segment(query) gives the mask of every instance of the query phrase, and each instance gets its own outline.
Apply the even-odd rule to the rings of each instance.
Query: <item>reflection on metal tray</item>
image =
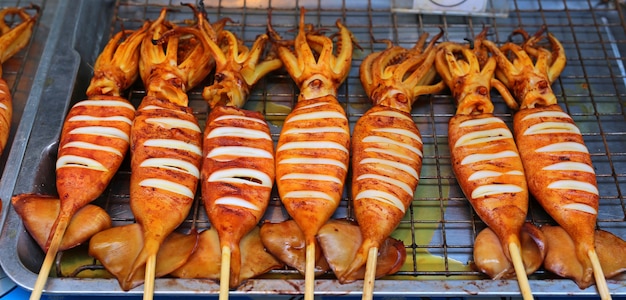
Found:
[[[393,13],[387,1],[329,1],[313,0],[287,1],[246,1],[246,7],[231,7],[225,2],[205,1],[212,21],[228,16],[236,22],[227,27],[250,44],[255,37],[266,30],[268,8],[272,8],[274,27],[288,38],[293,36],[298,19],[297,7],[307,7],[307,22],[332,29],[338,17],[352,30],[364,51],[355,50],[352,71],[338,93],[352,125],[371,106],[359,82],[358,67],[365,56],[386,47],[382,40],[387,39],[409,48],[424,31],[433,35],[443,28],[446,40],[462,42],[475,36],[485,24],[492,28],[490,38],[499,43],[506,41],[510,33],[520,26],[533,33],[543,24],[562,41],[568,57],[568,66],[553,87],[561,103],[580,127],[594,162],[601,196],[598,226],[626,239],[626,206],[622,189],[626,187],[625,116],[626,78],[621,53],[626,50],[625,20],[622,11],[606,4],[583,1],[510,0],[509,18],[501,18],[400,14]],[[447,124],[455,109],[453,100],[447,93],[421,97],[416,103],[412,115],[421,132],[424,142],[424,158],[421,180],[414,201],[394,236],[406,242],[408,256],[406,264],[398,273],[376,281],[375,295],[453,296],[482,295],[500,296],[520,294],[515,280],[494,281],[471,269],[472,244],[477,232],[484,227],[465,199],[453,176],[447,142]],[[75,38],[59,40],[54,48],[55,58],[44,77],[46,83],[33,121],[14,193],[55,193],[54,170],[57,142],[64,116],[70,105],[82,99],[91,75],[90,66],[112,33],[122,28],[136,28],[146,19],[155,19],[163,5],[172,7],[169,19],[182,20],[191,18],[191,12],[174,1],[133,1],[88,1],[60,5],[56,23],[61,29],[53,33]],[[21,286],[32,289],[44,255],[26,232],[14,211],[10,210],[2,235],[2,242],[6,249],[0,253],[0,260],[10,276]],[[297,99],[297,89],[284,70],[272,74],[257,85],[245,107],[263,112],[271,126],[273,138],[277,140],[282,122]],[[142,293],[143,286],[123,293],[114,279],[85,279],[78,276],[49,279],[46,293],[113,295]],[[295,271],[284,269],[246,282],[232,294],[302,293],[304,282]],[[128,206],[129,166],[127,162],[114,179],[106,193],[94,202],[108,210],[117,226],[134,221]],[[531,290],[537,295],[597,295],[594,287],[582,290],[569,280],[557,278],[547,272],[539,271],[530,277]],[[156,295],[215,294],[219,288],[216,283],[206,280],[162,278],[156,280]],[[316,294],[361,294],[362,282],[341,285],[329,274],[316,281]],[[197,201],[181,230],[210,227],[201,201]],[[190,92],[190,105],[203,126],[208,107],[200,96],[201,87]],[[265,218],[276,222],[287,218],[278,198],[274,195]],[[528,219],[538,224],[552,223],[550,218],[532,201]],[[511,115],[499,96],[494,93],[495,113],[510,125]],[[626,278],[607,281],[612,294],[626,295]],[[136,106],[145,94],[140,84],[136,84],[126,95]],[[334,217],[350,216],[349,199],[345,196]]]

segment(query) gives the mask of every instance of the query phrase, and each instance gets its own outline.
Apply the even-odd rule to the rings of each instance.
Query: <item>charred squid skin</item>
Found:
[[[343,187],[348,170],[350,141],[348,121],[343,109],[334,96],[327,96],[308,100],[301,99],[285,121],[276,149],[276,178],[279,193],[287,210],[294,218],[307,237],[314,237],[318,230],[330,217],[338,206],[343,191]]]
[[[575,241],[577,245],[577,255],[586,270],[583,281],[591,281],[593,272],[587,253],[594,248],[594,232],[598,209],[599,194],[595,174],[590,156],[581,133],[570,116],[564,112],[558,104],[535,108],[521,109],[514,117],[514,130],[517,143],[525,146],[519,148],[528,180],[528,184],[530,191],[545,209],[568,233]]]

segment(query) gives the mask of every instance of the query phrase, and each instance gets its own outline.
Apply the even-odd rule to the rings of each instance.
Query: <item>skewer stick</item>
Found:
[[[518,282],[520,289],[522,295],[524,300],[529,300],[534,299],[530,287],[525,268],[522,259],[520,250],[517,243],[512,242],[508,244],[509,248],[509,253],[512,260]]]
[[[222,248],[221,258],[220,281],[219,300],[225,300],[229,298],[229,288],[230,270],[231,254],[231,250],[227,245]]]
[[[373,292],[376,273],[377,262],[378,248],[376,247],[371,247],[368,252],[368,254],[364,279],[364,285],[362,299],[365,300],[369,300],[373,299]]]
[[[591,249],[588,253],[588,255],[591,261],[595,280],[596,282],[596,286],[600,295],[601,299],[605,300],[612,299],[612,297],[610,294],[607,283],[596,252],[595,249]]]
[[[304,300],[314,300],[314,291],[315,269],[315,243],[309,243],[306,248],[305,257],[306,260],[305,265],[305,289]]]
[[[61,244],[64,235],[70,220],[70,216],[66,216],[60,218],[55,231],[49,247],[40,270],[32,292],[30,296],[30,300],[36,300],[40,299],[47,281],[52,266]]]
[[[156,271],[156,254],[154,255],[150,255],[146,261],[146,265],[144,281],[144,289],[143,300],[152,300],[153,298],[155,281]]]

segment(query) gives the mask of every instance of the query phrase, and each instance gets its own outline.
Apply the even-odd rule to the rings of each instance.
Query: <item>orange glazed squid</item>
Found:
[[[39,298],[46,282],[52,264],[71,220],[75,213],[102,194],[123,161],[129,147],[130,131],[135,112],[133,105],[127,100],[121,97],[121,92],[130,86],[138,76],[139,46],[145,34],[147,24],[135,31],[123,31],[116,34],[106,46],[94,64],[94,75],[87,90],[88,99],[76,103],[70,110],[64,122],[59,142],[56,166],[56,185],[60,200],[60,209],[44,247],[47,253],[32,294],[30,298]]]
[[[306,243],[305,298],[312,300],[316,251],[316,235],[321,227],[335,211],[342,195],[349,162],[350,133],[347,118],[343,108],[336,98],[337,89],[347,77],[351,64],[353,45],[351,32],[338,20],[335,25],[339,28],[337,48],[334,52],[332,39],[310,29],[304,22],[305,9],[301,7],[298,33],[294,41],[284,41],[272,28],[268,21],[269,35],[277,49],[278,55],[300,91],[297,103],[285,120],[276,148],[276,182],[281,199],[287,211],[303,233]]]

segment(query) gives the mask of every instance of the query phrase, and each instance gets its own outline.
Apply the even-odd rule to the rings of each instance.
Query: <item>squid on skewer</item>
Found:
[[[133,105],[127,100],[121,97],[121,92],[130,86],[138,76],[139,47],[147,29],[147,23],[141,28],[135,31],[123,31],[116,34],[106,46],[94,65],[94,75],[87,90],[88,99],[79,102],[71,108],[65,120],[61,134],[56,165],[56,185],[60,200],[60,209],[44,247],[47,252],[31,297],[38,300],[44,287],[53,262],[61,244],[67,228],[75,213],[102,194],[121,164],[129,147],[130,131],[135,112]]]
[[[242,280],[240,272],[242,264],[240,246],[241,239],[258,225],[267,208],[274,182],[275,173],[274,146],[268,125],[261,113],[242,109],[253,85],[266,74],[281,67],[282,63],[276,56],[261,60],[268,38],[266,34],[259,35],[251,48],[246,47],[231,31],[223,30],[217,39],[224,44],[221,49],[216,42],[209,41],[210,51],[216,62],[215,82],[204,89],[203,96],[211,108],[205,131],[203,146],[202,185],[202,196],[210,222],[217,232],[222,253],[220,283],[220,298],[227,298],[229,288],[236,288]],[[273,266],[280,265],[274,262]]]
[[[158,19],[153,22],[141,46],[140,73],[146,87],[146,95],[139,106],[131,132],[131,173],[130,206],[137,222],[143,230],[143,248],[132,264],[131,271],[123,281],[122,286],[128,288],[134,285],[136,275],[145,272],[144,298],[151,298],[154,287],[156,260],[159,249],[165,238],[177,228],[187,216],[195,196],[200,173],[202,136],[198,122],[188,105],[187,91],[192,88],[208,75],[214,64],[207,41],[211,38],[207,29],[203,13],[196,12],[197,25],[177,28],[170,34],[165,32],[176,26],[165,21],[166,9],[163,9]],[[184,49],[182,54],[178,49]]]
[[[352,188],[351,195],[354,212],[363,240],[351,262],[343,273],[336,274],[341,282],[356,280],[352,275],[366,264],[363,299],[372,298],[372,291],[379,251],[385,241],[400,223],[413,199],[414,192],[418,184],[422,161],[423,146],[420,133],[410,114],[414,102],[420,95],[433,93],[442,90],[445,86],[442,82],[432,85],[436,74],[434,67],[435,51],[434,43],[442,36],[441,32],[423,49],[428,34],[423,35],[412,49],[389,45],[386,50],[372,53],[365,58],[360,67],[360,78],[364,88],[374,106],[359,119],[355,126],[352,139]]]
[[[316,235],[322,225],[327,222],[338,206],[342,195],[349,162],[350,135],[347,117],[343,108],[336,98],[337,89],[347,77],[351,64],[353,45],[351,32],[338,20],[335,25],[339,28],[337,49],[333,52],[333,40],[317,32],[309,31],[304,21],[305,9],[301,8],[298,34],[293,42],[284,41],[271,26],[271,20],[267,20],[269,35],[277,49],[278,54],[290,75],[300,90],[297,104],[285,120],[276,148],[276,182],[281,199],[287,211],[304,234],[306,245],[305,286],[305,299],[312,299],[313,295],[316,251]]]
[[[515,138],[524,167],[530,192],[548,213],[571,237],[575,241],[577,257],[583,267],[582,275],[575,280],[581,288],[589,286],[595,277],[597,287],[602,298],[610,298],[604,275],[597,258],[594,239],[599,197],[595,174],[590,156],[580,131],[571,117],[557,104],[557,100],[551,88],[551,84],[559,75],[566,65],[565,51],[559,41],[551,34],[546,35],[552,50],[537,46],[538,42],[543,39],[544,27],[532,37],[521,31],[527,39],[520,45],[510,42],[498,48],[494,43],[488,41],[484,43],[496,58],[498,66],[497,76],[510,90],[519,104],[519,110],[514,117],[514,130]]]
[[[504,254],[513,264],[522,295],[526,299],[533,299],[522,257],[521,233],[527,216],[529,194],[523,165],[511,132],[503,120],[493,115],[494,107],[490,99],[491,86],[498,88],[507,103],[515,103],[508,91],[498,80],[493,77],[496,67],[496,60],[480,53],[487,28],[477,37],[473,50],[459,44],[449,42],[441,44],[437,55],[436,66],[439,73],[450,89],[457,105],[456,115],[449,120],[449,143],[453,170],[464,193],[478,215],[497,236]],[[495,279],[506,274],[495,274]],[[484,60],[481,65],[478,56]],[[535,270],[527,270],[531,274]]]

